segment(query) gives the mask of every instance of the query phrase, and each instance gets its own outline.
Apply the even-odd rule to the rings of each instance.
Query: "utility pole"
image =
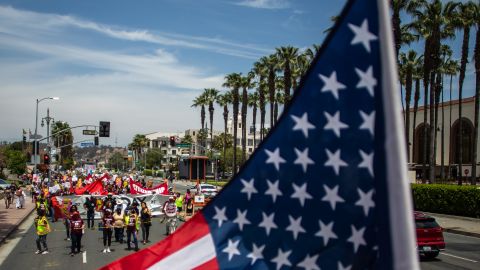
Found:
[[[43,118],[42,119],[42,127],[44,126],[44,122],[43,121],[45,120],[47,127],[47,152],[49,157],[49,161],[51,162],[51,152],[50,133],[50,122],[54,122],[54,118],[50,117],[49,110],[49,108],[47,108],[47,116]],[[51,170],[50,163],[48,165],[48,173],[49,185],[51,182]]]

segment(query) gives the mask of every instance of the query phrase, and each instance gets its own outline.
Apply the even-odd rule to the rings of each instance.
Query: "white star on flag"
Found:
[[[315,235],[316,236],[322,237],[323,239],[324,246],[327,246],[329,239],[336,239],[338,238],[336,234],[333,231],[333,227],[334,223],[333,221],[326,225],[320,219],[319,223],[320,229]]]
[[[232,221],[237,224],[242,232],[244,224],[245,225],[250,224],[252,223],[246,218],[247,212],[247,210],[243,211],[243,212],[238,209],[237,210],[237,217]]]
[[[317,260],[319,256],[318,254],[317,254],[313,256],[307,255],[304,260],[300,262],[297,266],[298,267],[300,267],[306,270],[320,270],[320,269],[316,263]]]
[[[361,126],[359,128],[361,129],[368,130],[372,136],[374,136],[375,118],[375,111],[373,111],[369,114],[366,113],[362,111],[360,111],[360,115],[363,120],[363,122]]]
[[[345,129],[349,127],[349,126],[344,123],[340,121],[340,113],[338,110],[333,116],[328,113],[329,112],[324,112],[325,117],[326,117],[328,122],[327,123],[324,127],[324,130],[332,130],[337,137],[341,137],[340,136],[341,129]]]
[[[291,116],[294,121],[295,121],[295,125],[293,128],[294,131],[299,130],[301,130],[306,138],[308,138],[308,133],[309,129],[315,129],[315,126],[308,121],[308,115],[306,112],[301,116],[303,117],[299,117],[292,115]]]
[[[312,199],[313,197],[308,193],[307,192],[307,183],[302,184],[304,185],[298,186],[294,183],[292,183],[292,186],[294,190],[294,192],[291,196],[292,200],[293,198],[297,198],[300,202],[300,203],[303,208],[306,199]]]
[[[291,266],[291,264],[289,260],[288,261],[288,256],[290,255],[292,251],[286,251],[284,252],[280,249],[279,249],[276,257],[272,259],[272,262],[276,264],[276,269],[278,270],[284,266]]]
[[[289,214],[288,218],[289,217],[290,224],[289,225],[286,229],[287,231],[291,231],[295,240],[297,239],[299,233],[304,233],[306,232],[304,228],[301,226],[301,222],[302,218],[301,215],[299,218],[295,219],[291,216]]]
[[[338,269],[336,270],[351,270],[351,266],[342,266],[344,265],[340,262],[338,262]]]
[[[272,196],[273,202],[275,203],[277,196],[281,196],[282,194],[282,193],[279,188],[279,180],[278,180],[274,182],[270,182],[267,178],[267,183],[268,187],[267,192],[266,190],[265,194],[268,195]]]
[[[297,158],[294,162],[294,164],[297,164],[302,165],[303,172],[306,173],[308,164],[309,165],[312,165],[316,163],[308,157],[308,152],[309,150],[307,146],[303,152],[299,150],[296,148],[294,148],[294,150],[297,156]]]
[[[365,193],[359,188],[357,190],[360,197],[360,199],[354,204],[363,208],[366,217],[367,216],[368,216],[369,209],[375,207],[375,204],[372,198],[374,191],[372,188],[369,192]]]
[[[352,235],[351,236],[347,241],[352,243],[354,246],[354,252],[356,253],[358,249],[361,245],[366,245],[363,235],[365,231],[365,227],[363,227],[358,230],[352,225],[351,226]]]
[[[369,154],[366,153],[361,150],[359,150],[359,152],[362,158],[362,162],[357,166],[360,168],[366,168],[371,176],[374,177],[373,164],[373,162],[374,152],[373,152]]]
[[[228,220],[225,213],[226,211],[226,207],[224,207],[221,209],[216,206],[214,208],[216,213],[213,218],[214,219],[218,221],[218,227],[221,227],[223,223],[223,221],[227,221]]]
[[[229,239],[228,242],[228,246],[222,250],[223,252],[228,254],[228,260],[230,261],[233,257],[235,255],[240,255],[240,253],[238,249],[238,245],[240,241],[241,240],[238,240],[234,242],[233,241]]]
[[[364,72],[361,70],[357,68],[355,68],[355,70],[360,79],[360,80],[356,86],[358,88],[366,88],[369,94],[373,97],[374,95],[374,88],[377,84],[377,80],[373,76],[373,71],[372,66],[369,66],[366,72]]]
[[[338,203],[345,202],[344,199],[339,196],[338,193],[339,186],[338,185],[331,189],[328,186],[324,185],[323,186],[326,193],[326,195],[322,198],[322,202],[323,201],[329,202],[331,207],[332,207],[332,210],[335,210],[337,202]]]
[[[252,252],[247,255],[247,258],[249,258],[253,261],[251,261],[251,265],[252,265],[259,259],[263,259],[263,255],[262,253],[265,247],[265,245],[258,247],[253,243],[253,248]]]
[[[274,221],[274,215],[276,214],[272,213],[271,215],[266,215],[266,214],[262,212],[262,216],[263,218],[262,222],[257,226],[262,227],[266,230],[267,237],[272,229],[274,229],[278,228]]]
[[[249,182],[243,179],[241,179],[241,181],[244,186],[242,190],[240,191],[243,193],[247,193],[247,197],[249,201],[253,193],[258,193],[255,187],[254,186],[254,179],[252,178]]]
[[[340,170],[340,167],[347,167],[348,165],[347,163],[342,160],[341,160],[340,156],[341,154],[341,150],[339,149],[333,153],[326,149],[326,154],[327,152],[328,159],[325,163],[324,166],[328,167],[332,167],[334,170],[336,175],[338,175]]]
[[[281,149],[277,148],[272,152],[266,149],[265,150],[265,151],[268,156],[268,158],[266,162],[268,164],[274,164],[274,165],[278,172],[281,163],[285,163],[286,162],[280,155],[280,150]]]
[[[338,91],[343,89],[347,89],[345,85],[337,81],[337,76],[336,71],[333,71],[330,76],[331,77],[327,77],[321,74],[319,74],[320,79],[325,83],[322,89],[321,88],[321,92],[331,92],[334,97],[338,100],[339,99],[339,95]]]
[[[351,42],[351,45],[354,45],[360,43],[363,45],[366,50],[366,51],[370,53],[371,49],[370,48],[370,41],[377,40],[377,36],[376,36],[370,32],[369,33],[368,24],[368,20],[366,19],[365,18],[360,27],[356,25],[350,24],[348,24],[349,28],[352,30],[355,35]]]

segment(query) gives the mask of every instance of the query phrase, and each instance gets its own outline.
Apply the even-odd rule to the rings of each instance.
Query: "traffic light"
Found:
[[[25,144],[27,139],[25,134],[24,136],[23,134],[23,143]]]
[[[110,137],[110,122],[102,121],[100,121],[99,126],[99,137]]]
[[[43,160],[44,162],[44,164],[50,164],[50,158],[48,154],[44,154]]]
[[[97,146],[99,145],[99,138],[100,137],[96,136],[94,138],[94,145]]]
[[[175,146],[176,144],[175,136],[170,136],[169,142],[170,140],[170,146]]]

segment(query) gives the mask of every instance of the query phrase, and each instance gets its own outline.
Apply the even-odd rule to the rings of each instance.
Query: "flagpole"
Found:
[[[419,269],[418,257],[415,240],[411,192],[407,176],[407,162],[405,150],[406,150],[403,128],[400,105],[396,82],[398,81],[397,74],[397,69],[394,55],[392,31],[388,5],[389,1],[381,0],[377,0],[379,15],[379,32],[381,43],[380,49],[382,69],[382,82],[384,111],[385,125],[385,142],[387,170],[387,187],[389,204],[390,226],[393,261],[393,269]]]

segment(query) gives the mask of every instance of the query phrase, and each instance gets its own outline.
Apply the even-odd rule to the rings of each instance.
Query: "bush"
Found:
[[[145,169],[144,171],[144,175],[146,176],[150,176],[163,177],[164,173],[163,170],[157,170],[157,171],[149,169]],[[155,173],[156,171],[156,175]]]
[[[412,184],[412,192],[414,204],[414,209],[416,210],[435,213],[446,214],[479,218],[480,216],[480,188],[473,186],[440,185],[435,184]]]

